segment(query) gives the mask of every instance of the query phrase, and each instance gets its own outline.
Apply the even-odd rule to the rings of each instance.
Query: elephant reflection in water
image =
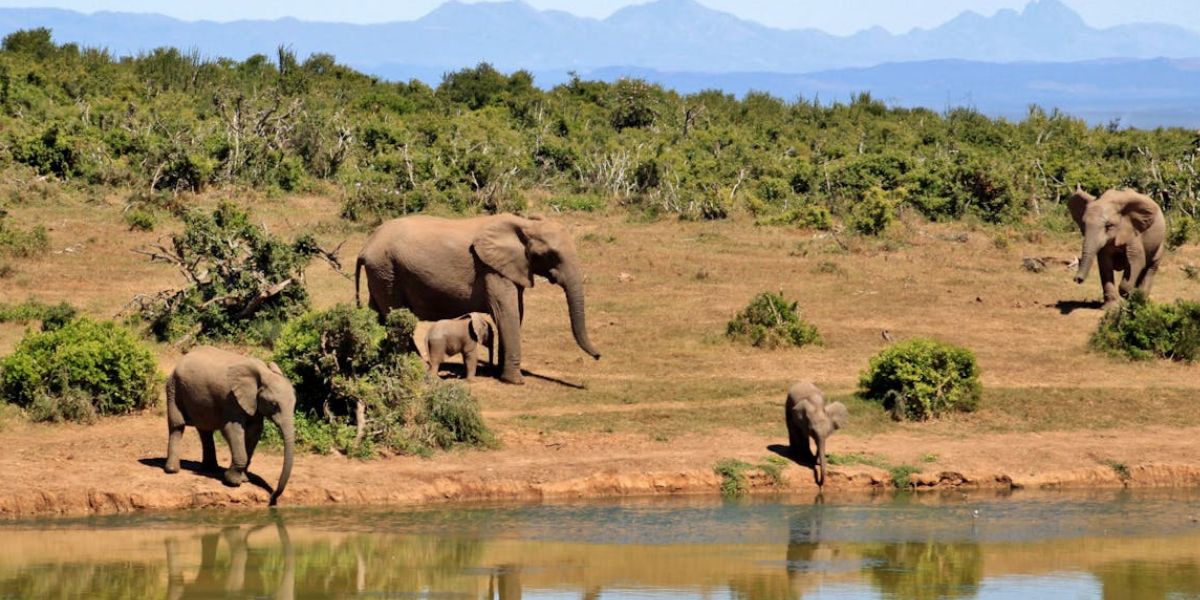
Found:
[[[277,568],[267,562],[265,553],[250,550],[248,542],[249,535],[267,526],[262,525],[246,528],[231,526],[201,536],[201,562],[195,579],[189,583],[185,582],[179,555],[179,540],[172,538],[166,542],[167,565],[169,577],[167,597],[171,600],[190,598],[207,598],[225,594],[232,594],[274,598],[282,600],[293,600],[295,593],[295,554],[285,526],[280,520],[275,522],[282,551],[282,572],[274,586],[263,576],[274,572]],[[218,549],[223,538],[228,546],[229,557],[227,562],[218,560]]]

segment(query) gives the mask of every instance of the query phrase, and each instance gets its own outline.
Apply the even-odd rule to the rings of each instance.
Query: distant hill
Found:
[[[878,28],[838,37],[817,30],[779,30],[702,6],[692,0],[658,0],[621,9],[604,20],[579,17],[560,11],[539,11],[521,2],[448,2],[416,21],[369,25],[307,22],[291,19],[227,22],[188,22],[155,15],[102,12],[91,14],[49,9],[0,9],[0,33],[38,26],[53,28],[56,40],[105,47],[120,55],[164,46],[195,48],[207,55],[243,58],[255,53],[271,53],[278,45],[289,45],[301,56],[320,51],[333,54],[341,61],[369,71],[392,63],[432,69],[455,69],[486,60],[503,69],[594,69],[618,65],[672,72],[801,72],[871,66],[883,63],[951,59],[997,62],[1027,61],[1064,62],[1109,58],[1200,57],[1200,34],[1171,25],[1141,24],[1105,29],[1090,28],[1078,15],[1057,0],[1034,0],[1023,11],[1003,10],[988,18],[969,11],[938,27],[895,35]]]
[[[331,53],[341,62],[388,79],[418,78],[435,85],[445,72],[487,61],[503,70],[529,69],[543,87],[565,81],[570,71],[601,80],[635,75],[684,92],[715,88],[738,94],[755,89],[781,96],[843,100],[862,90],[895,104],[935,108],[968,105],[992,115],[1022,117],[1030,104],[1055,107],[1100,124],[1119,117],[1124,124],[1148,127],[1163,125],[1200,126],[1200,60],[1200,34],[1166,24],[1140,24],[1094,29],[1058,0],[1033,0],[1022,11],[1002,10],[989,18],[969,11],[938,27],[895,35],[878,28],[838,37],[817,30],[779,30],[702,6],[693,0],[659,0],[623,8],[602,21],[558,11],[539,11],[521,2],[465,3],[453,0],[415,21],[368,25],[308,22],[291,19],[193,23],[157,15],[102,12],[90,14],[54,9],[0,9],[0,34],[33,27],[51,27],[56,41],[108,48],[114,54],[133,54],[164,46],[198,50],[204,56],[242,59],[256,53],[271,54],[282,44],[300,54]]]

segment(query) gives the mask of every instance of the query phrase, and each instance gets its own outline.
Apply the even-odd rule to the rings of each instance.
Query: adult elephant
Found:
[[[1083,245],[1075,280],[1082,284],[1088,276],[1093,261],[1097,262],[1102,285],[1105,308],[1110,308],[1136,287],[1149,295],[1163,252],[1166,228],[1161,208],[1151,199],[1132,190],[1107,190],[1099,199],[1079,190],[1068,199],[1067,205],[1083,236]],[[1123,271],[1124,275],[1119,287],[1115,284],[1114,270]]]
[[[520,329],[524,314],[524,290],[533,286],[537,274],[564,288],[573,334],[579,347],[598,360],[600,355],[587,336],[582,273],[574,243],[566,228],[554,222],[505,214],[465,219],[448,219],[425,216],[411,216],[385,222],[372,233],[359,255],[355,268],[356,303],[359,303],[359,278],[365,269],[370,307],[382,316],[394,308],[408,308],[421,320],[432,321],[453,318],[473,312],[489,313],[497,325],[503,381],[515,384],[524,383],[520,369],[522,353]]]

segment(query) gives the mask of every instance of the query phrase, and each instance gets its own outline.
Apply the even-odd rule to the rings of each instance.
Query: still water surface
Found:
[[[1056,494],[836,497],[725,502],[711,499],[638,500],[602,503],[484,506],[425,509],[287,509],[276,511],[210,511],[0,524],[0,598],[432,598],[574,599],[995,598],[1200,598],[1200,491]]]

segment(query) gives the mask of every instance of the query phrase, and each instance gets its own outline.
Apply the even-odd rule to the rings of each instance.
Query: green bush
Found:
[[[878,235],[884,232],[895,220],[895,208],[898,203],[897,192],[889,192],[877,187],[872,187],[866,191],[861,200],[852,206],[850,213],[850,225],[858,232],[864,235]],[[904,197],[901,192],[900,197]]]
[[[427,380],[425,363],[415,351],[411,340],[417,321],[409,310],[392,310],[382,325],[372,310],[339,305],[329,310],[310,313],[290,322],[276,341],[275,359],[297,386],[298,413],[305,415],[305,432],[297,434],[301,447],[322,453],[334,449],[356,457],[371,457],[378,448],[406,454],[429,455],[434,449],[448,449],[458,446],[489,446],[494,442],[467,387]],[[359,406],[364,416],[363,424],[356,422]]]
[[[1167,246],[1171,249],[1176,249],[1185,245],[1192,239],[1200,228],[1200,224],[1192,217],[1185,214],[1181,214],[1172,219],[1170,225],[1167,237]]]
[[[731,340],[747,342],[756,347],[771,349],[786,345],[796,346],[819,345],[822,341],[816,327],[804,321],[798,312],[798,302],[790,302],[780,295],[768,292],[764,292],[756,296],[745,309],[741,311],[727,325],[726,334]]]
[[[868,368],[861,374],[859,384],[861,394],[864,398],[881,403],[898,419],[928,420],[953,411],[970,412],[977,407],[981,394],[978,366],[974,355],[970,350],[927,339],[916,338],[890,346],[871,359]]]
[[[188,284],[180,290],[161,293],[142,304],[139,316],[148,323],[154,335],[163,342],[189,336],[203,338],[243,338],[271,331],[276,323],[303,312],[308,306],[308,293],[304,286],[304,270],[310,260],[322,251],[311,236],[303,235],[289,242],[272,235],[262,226],[252,223],[247,212],[228,202],[223,202],[213,213],[190,212],[183,215],[184,231],[172,236],[170,245],[144,250],[152,259],[176,265],[185,275]]]
[[[1151,302],[1141,290],[1135,290],[1117,309],[1107,312],[1091,337],[1090,344],[1093,348],[1137,360],[1156,358],[1193,362],[1200,356],[1200,303],[1180,299],[1172,304]]]
[[[153,405],[158,397],[159,377],[154,356],[130,331],[112,322],[99,322],[81,318],[53,330],[29,333],[21,340],[12,354],[0,361],[0,390],[8,401],[35,411],[47,418],[78,418],[90,411],[79,409],[79,397],[86,397],[97,415],[126,414]]]
[[[124,219],[131,231],[135,230],[140,231],[152,231],[157,224],[157,218],[154,213],[140,208],[135,208],[124,212]]]
[[[0,304],[0,324],[9,322],[23,324],[33,321],[40,321],[42,330],[47,331],[58,329],[75,319],[77,315],[76,309],[65,301],[55,305],[50,305],[31,299],[19,304],[12,305]]]

